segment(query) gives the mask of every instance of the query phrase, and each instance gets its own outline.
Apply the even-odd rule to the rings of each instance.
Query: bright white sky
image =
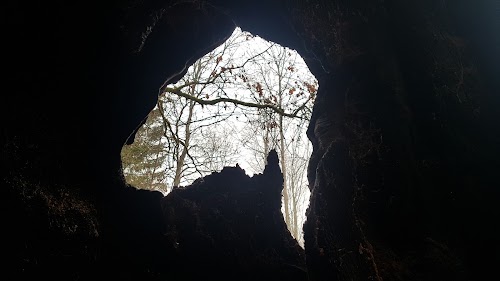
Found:
[[[239,150],[238,156],[230,159],[229,165],[234,167],[237,163],[250,176],[263,171],[263,153],[257,154],[251,150],[263,146],[258,133],[262,133],[255,124],[249,125],[250,121],[243,113],[244,109],[238,107],[235,112],[231,113],[227,120],[207,127],[202,126],[214,121],[210,116],[217,116],[226,110],[223,103],[212,106],[198,106],[195,111],[195,120],[206,120],[195,123],[203,127],[197,134],[192,134],[192,143],[199,143],[205,146],[210,139],[216,139],[219,143],[210,145],[218,145],[230,151]],[[231,48],[222,55],[223,59],[218,67],[243,64],[246,60],[257,53],[261,53],[269,47],[269,42],[257,36],[235,36],[242,33],[241,28],[236,28],[231,38],[237,38],[237,44],[231,44]],[[295,162],[307,163],[313,148],[306,136],[308,120],[302,120],[285,118],[285,139],[287,143],[287,150],[294,149],[296,155],[301,155]],[[316,81],[303,59],[295,51],[287,49],[285,54],[289,55],[287,63],[293,62],[294,70],[289,85],[296,85],[299,90],[302,81]],[[251,91],[247,88],[230,83],[223,88],[228,97],[251,102],[258,97],[256,91]],[[276,87],[276,79],[266,65],[273,61],[269,60],[256,60],[253,66],[248,68],[248,77],[252,77],[252,71],[264,73],[270,87]],[[305,220],[305,211],[309,202],[309,190],[307,186],[306,168],[300,180],[305,191],[302,202],[299,208],[301,225]],[[301,99],[306,100],[307,94],[300,96],[293,93],[283,95],[285,103],[296,100],[299,107]],[[213,99],[216,95],[217,88],[207,88],[203,89],[203,98]],[[181,185],[188,185],[200,175],[194,174],[182,180]],[[216,134],[219,138],[207,138],[205,134]],[[193,66],[191,66],[186,75],[193,75]],[[168,111],[175,116],[177,111],[173,107]],[[268,88],[268,93],[277,92],[279,90]],[[217,54],[221,49],[222,45],[214,50]],[[174,85],[183,84],[183,78]],[[293,105],[290,105],[288,112],[293,111]],[[225,60],[233,58],[232,62]],[[295,160],[287,159],[290,163]],[[207,72],[206,77],[211,74]],[[303,122],[299,127],[299,122]]]
[[[228,122],[219,123],[211,130],[216,130],[225,135],[230,142],[240,144],[246,140],[251,139],[256,137],[244,133],[248,122],[243,114],[235,114],[229,118]],[[253,36],[241,42],[237,48],[228,50],[234,54],[230,56],[237,59],[233,60],[234,65],[239,65],[252,56],[251,54],[259,53],[265,50],[269,47],[269,42],[257,36]],[[231,166],[239,165],[249,176],[253,176],[253,174],[262,172],[262,167],[256,163],[255,153],[251,149],[253,144],[249,143],[248,147],[236,145],[240,149],[238,158]],[[294,139],[298,149],[303,151],[304,158],[309,159],[312,147],[306,136],[307,124],[301,124],[302,131],[296,133],[297,122],[289,122],[289,129],[285,131],[287,140]],[[296,78],[309,81],[316,80],[308,68],[301,56],[294,50],[290,50],[290,58],[295,58]],[[306,167],[302,176],[303,186],[305,190],[303,201],[299,207],[299,217],[301,226],[306,219],[305,212],[309,203],[309,189],[307,185]],[[240,99],[244,99],[244,95],[251,95],[252,93],[240,88],[228,89],[225,91],[233,97]],[[213,113],[209,107],[205,107],[201,112],[200,118],[206,117]],[[241,28],[236,28],[231,38],[242,33]],[[272,81],[270,84],[277,83]],[[222,47],[216,48],[216,51]],[[300,243],[304,242],[300,239]]]
[[[248,40],[239,41],[240,44],[234,44],[238,47],[230,49],[232,53],[231,57],[234,58],[233,65],[240,65],[247,59],[252,56],[251,54],[259,53],[265,50],[269,47],[270,42],[258,36],[252,35],[254,36],[247,39]],[[254,169],[256,163],[250,164],[254,158],[251,150],[243,148],[236,162],[231,164],[234,166],[237,164],[243,169],[244,169],[247,175],[251,176],[256,173],[261,173],[262,171]],[[218,130],[227,131],[227,126],[232,126],[232,132],[242,132],[245,125],[245,117],[240,114],[235,114],[226,122],[218,124],[212,128]],[[295,64],[298,71],[296,74],[298,79],[303,79],[307,78],[316,80],[315,79],[302,58],[295,50],[289,50],[295,56]],[[225,91],[231,95],[236,96],[240,99],[242,90],[241,88],[226,88]],[[208,106],[201,111],[202,113],[199,118],[209,117],[213,113]],[[238,26],[234,31],[231,38],[243,32]],[[306,125],[303,132],[304,140],[304,146],[311,146],[305,136]],[[240,139],[233,142],[238,142],[242,141],[242,134],[236,134]],[[222,45],[214,50],[221,50]],[[192,70],[192,65],[188,71]],[[231,138],[236,136],[227,136]],[[240,97],[238,97],[238,93],[240,93]]]

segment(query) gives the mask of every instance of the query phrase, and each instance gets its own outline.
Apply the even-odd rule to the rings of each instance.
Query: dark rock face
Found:
[[[496,173],[500,165],[500,81],[497,77],[500,70],[498,3],[489,0],[473,1],[212,1],[127,1],[120,4],[87,1],[82,3],[12,1],[5,6],[3,30],[6,77],[5,94],[2,98],[2,212],[5,265],[4,275],[17,280],[94,280],[98,279],[153,280],[196,278],[223,280],[279,279],[303,279],[306,270],[309,280],[484,280],[496,275],[500,181]],[[305,230],[305,270],[301,252],[286,231],[279,210],[279,171],[267,171],[249,180],[238,168],[228,168],[165,198],[159,193],[142,191],[126,185],[120,174],[120,148],[154,105],[159,86],[176,80],[190,63],[225,39],[235,26],[299,51],[321,84],[308,133],[314,147],[308,172],[312,194]]]
[[[486,100],[498,105],[498,97],[492,98],[479,77],[489,72],[488,63],[480,64],[466,33],[456,25],[456,10],[461,4],[442,6],[435,3],[402,3],[394,1],[383,4],[366,5],[365,1],[344,6],[337,6],[329,13],[312,7],[304,10],[316,16],[309,23],[311,36],[326,38],[324,26],[328,17],[337,18],[339,31],[333,33],[328,44],[318,42],[315,50],[328,49],[334,41],[331,56],[325,55],[323,62],[329,61],[331,75],[338,78],[320,80],[321,99],[317,103],[308,133],[315,147],[309,173],[313,194],[305,228],[306,252],[309,271],[314,280],[322,280],[327,276],[335,280],[479,280],[487,278],[487,269],[495,259],[488,250],[487,243],[498,230],[498,223],[491,223],[498,214],[494,201],[499,199],[494,166],[498,167],[498,146],[490,142],[494,139],[498,142],[498,134],[483,127],[493,112]]]
[[[283,181],[278,162],[277,154],[273,151],[269,156],[268,165],[263,173],[249,178],[240,167],[226,167],[220,173],[216,173],[199,180],[189,187],[176,189],[161,201],[167,223],[165,236],[168,244],[174,254],[172,258],[174,273],[182,280],[206,278],[210,280],[224,279],[251,280],[307,280],[303,250],[288,231],[281,212],[281,194]],[[196,271],[191,270],[193,264],[198,265]]]

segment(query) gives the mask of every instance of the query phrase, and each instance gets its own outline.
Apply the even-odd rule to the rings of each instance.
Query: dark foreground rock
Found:
[[[452,280],[488,280],[497,276],[500,202],[500,100],[499,3],[491,0],[424,1],[420,0],[373,1],[280,0],[134,1],[6,1],[2,6],[2,64],[4,70],[1,100],[1,212],[3,252],[2,280],[194,280],[262,280],[265,276],[279,280],[301,279],[307,270],[308,280]],[[125,184],[121,175],[120,149],[155,104],[160,85],[177,80],[191,63],[227,38],[235,26],[298,51],[320,83],[308,133],[314,149],[309,166],[311,201],[304,230],[306,270],[302,266],[302,253],[290,239],[278,211],[279,180],[276,170],[250,179],[237,168],[228,168],[164,199],[161,193],[139,190]]]
[[[175,256],[173,270],[179,280],[197,280],[201,279],[214,280],[226,279],[241,280],[307,280],[304,251],[292,237],[286,226],[281,210],[282,175],[279,168],[277,155],[273,150],[268,159],[268,165],[262,174],[255,175],[250,179],[240,167],[226,167],[222,171],[200,179],[190,186],[175,189],[161,201],[167,223],[165,237]],[[197,265],[196,270],[192,270],[193,263]]]

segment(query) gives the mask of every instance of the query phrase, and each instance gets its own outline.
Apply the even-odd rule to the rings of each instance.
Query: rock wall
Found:
[[[498,1],[320,1],[224,1],[152,1],[90,2],[79,3],[19,1],[3,4],[4,23],[2,27],[6,84],[2,105],[2,219],[6,246],[4,274],[19,280],[47,277],[52,280],[138,279],[153,280],[196,278],[204,274],[217,280],[274,277],[303,279],[305,270],[310,280],[482,280],[495,275],[500,193],[498,180],[500,132],[499,128],[500,82],[496,77],[500,71]],[[120,148],[154,105],[159,86],[180,77],[188,65],[227,37],[235,26],[299,51],[321,84],[308,133],[314,147],[308,172],[312,194],[305,230],[305,261],[279,220],[277,212],[277,172],[264,185],[239,176],[235,167],[206,179],[233,179],[226,185],[199,183],[165,198],[159,193],[142,191],[126,185],[120,173]],[[262,224],[240,223],[227,224],[215,218],[217,212],[236,214],[245,207],[246,219],[265,211],[274,222],[267,221],[274,230],[268,237],[262,235]],[[268,185],[273,191],[271,209],[254,208],[244,203],[260,203],[257,190]],[[239,234],[231,237],[243,243],[227,242],[222,234],[229,229]],[[224,206],[223,194],[243,204]],[[251,248],[251,233],[263,244]],[[241,182],[243,194],[231,191]],[[199,252],[215,255],[203,259]],[[217,277],[216,266],[224,267]],[[241,227],[252,227],[246,234]],[[247,196],[258,202],[242,200]]]
[[[479,280],[486,278],[495,259],[487,249],[499,226],[494,221],[498,213],[494,200],[498,200],[498,181],[494,172],[498,166],[498,134],[492,131],[488,119],[494,115],[490,102],[497,104],[498,98],[491,95],[491,84],[484,79],[492,69],[477,56],[478,47],[459,21],[473,18],[463,15],[465,3],[445,3],[389,1],[368,5],[363,1],[331,4],[331,9],[302,9],[307,16],[297,17],[305,22],[304,36],[323,39],[314,41],[316,52],[326,54],[323,60],[331,72],[319,81],[322,100],[318,100],[308,133],[314,145],[309,174],[313,194],[306,224],[306,251],[309,270],[314,280],[323,280],[327,275],[335,280]],[[499,58],[489,51],[490,59]],[[478,24],[471,19],[470,25]]]
[[[195,280],[204,279],[215,280],[219,279],[256,280],[307,280],[304,252],[288,231],[281,210],[281,196],[283,179],[279,166],[277,153],[273,150],[269,155],[266,168],[262,174],[255,175],[250,179],[240,167],[226,167],[222,171],[200,179],[188,187],[175,189],[161,202],[166,219],[166,242],[172,249],[175,274],[181,280],[191,279]],[[192,264],[197,264],[197,271],[192,270]],[[171,276],[169,270],[166,275]]]

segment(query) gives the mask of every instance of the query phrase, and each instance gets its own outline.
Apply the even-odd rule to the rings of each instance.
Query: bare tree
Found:
[[[312,75],[307,73],[305,64],[299,60],[298,54],[284,47],[278,46],[272,46],[263,53],[255,62],[254,72],[250,75],[260,83],[254,89],[257,93],[256,97],[259,102],[273,105],[279,110],[259,109],[259,114],[257,119],[250,123],[252,135],[256,136],[256,140],[252,142],[246,141],[245,146],[255,153],[265,153],[274,148],[278,150],[284,180],[283,193],[283,211],[286,222],[290,230],[299,241],[301,238],[302,220],[298,218],[305,209],[303,202],[307,189],[307,182],[305,178],[306,167],[310,152],[308,140],[302,141],[301,135],[305,135],[306,126],[309,119],[314,98],[318,87],[317,82]],[[295,114],[292,116],[280,114],[280,110],[285,112],[291,108]],[[253,158],[259,160],[265,158],[261,155]],[[259,166],[266,164],[261,161],[256,161]],[[261,126],[254,126],[260,122]],[[257,132],[260,127],[262,132]]]
[[[298,214],[303,194],[302,190],[307,188],[301,178],[305,175],[304,163],[298,160],[308,151],[303,142],[293,141],[300,138],[300,134],[305,135],[305,131],[318,85],[316,80],[298,54],[290,49],[269,42],[237,29],[227,41],[195,62],[188,70],[185,76],[173,84],[165,84],[160,87],[157,109],[160,117],[157,123],[162,125],[163,133],[160,142],[168,153],[162,164],[169,187],[186,184],[198,177],[236,163],[241,147],[247,151],[247,157],[255,159],[254,172],[263,170],[268,153],[272,149],[278,149],[284,179],[283,202],[285,220],[294,236],[298,239],[301,219]],[[247,137],[240,138],[243,132]],[[295,125],[293,130],[287,130]]]
[[[290,215],[291,220],[290,225],[290,230],[295,238],[303,245],[303,240],[302,225],[305,220],[305,211],[307,207],[309,199],[309,190],[307,176],[307,167],[312,150],[312,146],[309,141],[305,136],[303,129],[306,124],[290,124],[289,128],[287,128],[287,132],[290,132],[288,144],[286,148],[286,154],[288,155],[287,164],[288,180],[287,185],[289,192]]]
[[[227,148],[234,148],[234,146],[226,146],[214,145],[215,139],[222,139],[215,130],[207,130],[234,116],[234,111],[221,104],[209,108],[197,102],[196,99],[200,99],[202,95],[206,96],[213,95],[213,91],[217,90],[212,83],[203,83],[207,78],[206,74],[213,72],[212,57],[206,56],[196,62],[182,79],[176,85],[175,89],[182,90],[183,95],[173,95],[168,92],[162,92],[157,103],[161,116],[167,146],[171,157],[169,165],[174,172],[171,176],[172,186],[178,186],[196,178],[207,174],[230,164],[236,157],[238,149],[231,151]]]

